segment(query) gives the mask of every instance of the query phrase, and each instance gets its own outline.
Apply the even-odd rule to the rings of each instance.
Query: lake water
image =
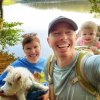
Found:
[[[3,7],[4,13],[4,17],[5,21],[11,22],[14,21],[18,21],[23,23],[24,24],[20,27],[25,31],[22,34],[29,32],[34,32],[38,33],[39,39],[40,37],[42,47],[41,56],[46,56],[46,57],[52,53],[52,52],[47,43],[47,31],[49,22],[53,19],[59,16],[65,16],[74,20],[78,25],[80,27],[81,24],[85,21],[91,20],[95,22],[100,25],[100,18],[93,18],[93,14],[91,14],[88,12],[71,11],[69,10],[67,11],[62,9],[54,8],[54,7],[49,9],[45,8],[47,9],[42,9],[34,7],[29,7],[29,6],[18,3],[19,4],[17,4],[6,6]],[[17,44],[19,45],[16,45],[12,47],[8,47],[7,50],[11,53],[15,53],[15,57],[20,57],[24,56],[23,50],[22,49],[21,44]]]

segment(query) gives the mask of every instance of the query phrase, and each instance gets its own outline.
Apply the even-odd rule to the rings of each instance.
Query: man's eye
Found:
[[[55,32],[54,35],[56,36],[60,35],[60,32]]]
[[[69,31],[65,33],[68,35],[73,35],[73,32]]]

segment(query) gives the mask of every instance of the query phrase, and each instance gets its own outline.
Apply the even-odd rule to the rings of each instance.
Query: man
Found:
[[[54,59],[52,59],[50,68],[51,67],[53,67],[52,73],[52,77],[49,76],[48,73],[48,62],[44,69],[46,78],[49,82],[49,79],[52,78],[52,81],[54,89],[50,90],[53,91],[54,91],[54,95],[55,97],[50,100],[96,100],[96,96],[98,98],[99,96],[99,95],[97,96],[93,95],[85,90],[80,84],[79,82],[76,82],[74,85],[72,81],[76,76],[76,72],[75,67],[76,67],[76,63],[78,59],[80,52],[79,52],[74,49],[77,36],[76,35],[76,31],[78,28],[76,23],[72,20],[62,16],[60,16],[52,21],[49,25],[48,33],[48,37],[47,39],[49,46],[53,49],[54,55]],[[85,79],[89,81],[96,89],[100,90],[99,86],[100,84],[100,55],[87,55],[82,62],[83,63],[83,67],[82,68]],[[50,93],[49,97],[52,97]],[[100,100],[100,97],[99,99],[97,100]]]

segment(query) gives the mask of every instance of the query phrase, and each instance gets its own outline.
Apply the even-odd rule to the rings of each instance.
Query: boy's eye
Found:
[[[35,49],[39,47],[37,45],[31,48],[26,48],[26,50],[30,50],[34,48]]]
[[[32,48],[27,48],[25,49],[30,50]]]

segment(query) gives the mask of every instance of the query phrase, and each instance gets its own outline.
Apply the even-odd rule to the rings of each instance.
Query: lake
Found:
[[[52,6],[48,6],[45,4],[38,3],[28,4],[29,5],[25,4],[17,3],[17,4],[6,6],[3,7],[4,13],[4,17],[5,21],[11,22],[14,21],[19,21],[23,23],[24,24],[20,27],[25,31],[22,34],[30,32],[34,32],[38,33],[38,35],[41,41],[42,50],[41,52],[41,56],[45,56],[45,57],[49,56],[52,51],[49,47],[47,43],[47,35],[48,25],[50,21],[58,16],[65,16],[74,20],[78,25],[80,27],[81,24],[85,21],[91,20],[95,22],[99,25],[100,25],[100,18],[95,18],[94,19],[93,14],[89,13],[89,7],[86,6],[86,4],[83,6],[78,4],[78,6],[77,8],[74,3],[72,7],[71,3],[68,7],[66,4],[64,4],[61,6],[60,4],[56,6],[52,2]],[[19,44],[12,47],[8,47],[7,49],[10,53],[14,53],[15,55],[15,57],[20,57],[24,56],[23,50],[22,49],[21,44]],[[72,8],[74,9],[69,9]]]

